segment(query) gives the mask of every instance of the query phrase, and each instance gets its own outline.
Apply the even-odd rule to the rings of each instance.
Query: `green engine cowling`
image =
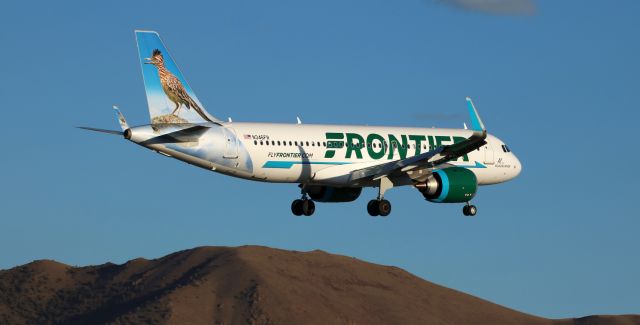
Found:
[[[345,188],[325,186],[308,186],[304,188],[308,194],[314,201],[321,202],[350,202],[356,200],[360,195],[363,189],[359,187],[355,188]]]
[[[460,203],[467,202],[473,198],[476,194],[478,185],[476,175],[468,169],[459,167],[450,167],[433,171],[432,175],[423,183],[416,186],[427,200],[431,202],[442,203]]]

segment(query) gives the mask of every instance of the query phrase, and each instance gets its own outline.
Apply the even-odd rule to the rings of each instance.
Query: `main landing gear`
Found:
[[[391,203],[387,200],[384,199],[384,193],[389,189],[393,187],[393,183],[386,177],[380,179],[378,198],[374,200],[369,201],[367,205],[367,210],[370,216],[380,216],[387,217],[391,212]]]
[[[292,202],[291,207],[292,213],[297,216],[305,215],[306,216],[311,216],[315,211],[315,203],[310,199],[305,198],[303,199],[297,199]]]
[[[308,197],[306,192],[301,185],[301,190],[302,198],[294,200],[291,205],[291,209],[293,214],[297,216],[303,216],[301,215],[310,216],[315,212],[315,203]]]
[[[477,208],[475,205],[471,205],[470,202],[466,202],[468,203],[463,207],[463,214],[466,216],[475,216],[477,212]]]
[[[389,215],[391,211],[391,204],[389,201],[385,200],[370,200],[367,205],[367,209],[368,213],[372,216],[381,216],[385,217]]]

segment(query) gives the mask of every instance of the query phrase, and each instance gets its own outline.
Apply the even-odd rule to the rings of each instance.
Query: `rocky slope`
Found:
[[[121,265],[109,264],[76,268],[53,261],[42,260],[0,272],[0,324],[101,324],[105,323],[198,324],[640,324],[640,316],[594,316],[577,319],[550,320],[521,313],[463,293],[428,282],[396,267],[376,265],[348,257],[329,254],[321,251],[297,252],[252,246],[234,248],[222,247],[202,247],[175,253],[155,260],[135,259]]]

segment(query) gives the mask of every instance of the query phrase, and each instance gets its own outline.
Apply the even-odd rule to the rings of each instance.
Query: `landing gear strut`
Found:
[[[302,198],[294,200],[291,205],[291,209],[293,214],[297,216],[305,215],[306,216],[312,216],[315,211],[315,203],[308,197],[306,192],[303,186],[301,186],[301,190]]]
[[[475,205],[471,205],[468,201],[467,203],[463,208],[463,214],[466,216],[475,216],[477,212],[477,208]]]
[[[378,198],[374,200],[369,201],[367,205],[367,209],[368,213],[372,216],[380,216],[387,217],[391,212],[391,203],[387,200],[384,199],[384,193],[389,189],[393,187],[393,183],[386,177],[380,179]]]

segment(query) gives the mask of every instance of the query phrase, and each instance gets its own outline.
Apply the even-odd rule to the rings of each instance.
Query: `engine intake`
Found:
[[[467,202],[473,198],[477,191],[477,178],[475,174],[468,169],[459,167],[450,167],[442,169],[435,170],[424,183],[417,184],[416,187],[428,201],[439,203],[458,203]]]
[[[325,186],[306,186],[305,189],[309,196],[314,200],[318,202],[350,202],[356,200],[360,195],[363,189],[359,187],[355,188],[345,188]]]

